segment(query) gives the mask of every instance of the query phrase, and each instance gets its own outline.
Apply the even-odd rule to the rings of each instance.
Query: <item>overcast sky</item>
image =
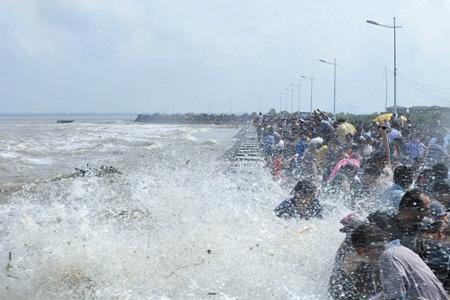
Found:
[[[0,0],[0,113],[27,112],[33,113],[56,112],[201,112],[247,112],[259,110],[261,96],[264,112],[273,107],[279,109],[280,92],[298,82],[301,74],[314,76],[314,107],[332,111],[333,79],[332,66],[321,63],[317,59],[337,60],[337,111],[364,112],[382,111],[385,104],[385,85],[384,70],[387,65],[389,78],[389,105],[393,100],[393,30],[366,24],[366,18],[391,25],[393,15],[404,28],[398,30],[398,104],[406,106],[419,105],[433,105],[450,106],[450,1],[442,0],[363,1],[347,0],[324,1],[240,0],[129,0]],[[309,81],[301,79],[301,103],[303,112],[309,110]],[[295,109],[298,109],[298,91],[295,87]]]

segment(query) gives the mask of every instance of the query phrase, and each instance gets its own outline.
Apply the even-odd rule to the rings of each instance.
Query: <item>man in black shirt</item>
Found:
[[[316,197],[316,189],[314,185],[308,181],[304,180],[300,180],[296,185],[293,192],[294,196],[284,201],[275,209],[275,213],[278,217],[285,218],[299,218],[303,219],[316,218],[322,218],[322,211],[323,209],[319,201]]]

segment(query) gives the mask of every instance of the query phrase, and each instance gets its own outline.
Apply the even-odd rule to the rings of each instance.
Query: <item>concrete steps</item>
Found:
[[[238,138],[237,142],[234,148],[234,154],[232,158],[232,163],[230,168],[234,169],[239,168],[239,169],[250,168],[261,165],[264,165],[264,160],[262,156],[257,138],[256,131],[252,126],[248,126],[241,129],[239,133],[237,134]]]

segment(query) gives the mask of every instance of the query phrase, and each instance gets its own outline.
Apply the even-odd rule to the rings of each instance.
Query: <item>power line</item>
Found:
[[[353,108],[361,108],[366,107],[373,104],[377,101],[379,100],[380,92],[381,83],[385,76],[386,72],[386,70],[383,70],[374,90],[373,91],[371,97],[368,98],[368,104],[367,102],[363,105],[354,105],[342,99],[346,104]]]
[[[404,80],[404,83],[408,83],[416,88],[417,91],[420,87],[420,92],[423,94],[427,94],[428,96],[433,97],[437,99],[441,99],[442,100],[447,101],[447,98],[443,98],[443,97],[432,94],[430,93],[438,93],[446,97],[450,96],[449,93],[450,92],[438,91],[431,89],[428,87],[421,84],[416,81],[409,79],[403,76],[400,79]],[[428,91],[428,95],[426,92],[424,91]]]
[[[414,83],[415,84],[430,88],[430,89],[434,89],[447,91],[450,92],[450,88],[446,87],[439,86],[426,83],[421,82],[413,79],[401,74],[396,74],[399,76]]]
[[[406,85],[412,88],[422,94],[426,96],[431,97],[442,102],[443,103],[449,104],[450,103],[450,99],[446,99],[438,96],[433,95],[429,93],[425,92],[425,89],[420,89],[418,84],[415,84],[408,81],[403,78],[401,78]]]

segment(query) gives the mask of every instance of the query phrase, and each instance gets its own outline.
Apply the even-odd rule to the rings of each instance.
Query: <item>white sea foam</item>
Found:
[[[40,165],[48,165],[52,164],[53,161],[52,158],[48,157],[37,158],[33,157],[22,157],[22,160],[28,163]]]
[[[153,144],[144,145],[140,139],[135,146],[129,144],[125,153],[116,153],[112,148],[98,156],[77,150],[78,155],[66,161],[67,167],[80,162],[89,163],[95,158],[100,163],[110,163],[117,167],[123,174],[103,177],[90,176],[29,184],[9,198],[8,203],[0,206],[0,299],[255,299],[327,299],[326,287],[335,251],[343,237],[337,230],[340,217],[347,212],[335,209],[335,200],[323,199],[328,211],[323,220],[303,221],[285,221],[274,216],[272,208],[288,194],[271,177],[268,171],[258,166],[234,173],[226,172],[230,163],[221,158],[224,151],[232,146],[235,130],[220,128],[201,130],[180,127],[175,133],[173,127],[162,126],[159,134],[155,125],[147,133],[161,137]],[[123,138],[124,129],[115,123],[102,129],[104,136]],[[199,140],[221,140],[212,148],[187,140],[179,140],[187,132]],[[145,136],[146,126],[120,125],[130,130],[138,130],[140,136]],[[92,127],[82,129],[71,126],[64,130],[76,130],[81,137],[83,129],[90,133],[97,130]],[[53,152],[57,158],[64,153]]]
[[[5,158],[7,159],[16,158],[20,156],[21,155],[15,152],[0,152],[0,158]]]

